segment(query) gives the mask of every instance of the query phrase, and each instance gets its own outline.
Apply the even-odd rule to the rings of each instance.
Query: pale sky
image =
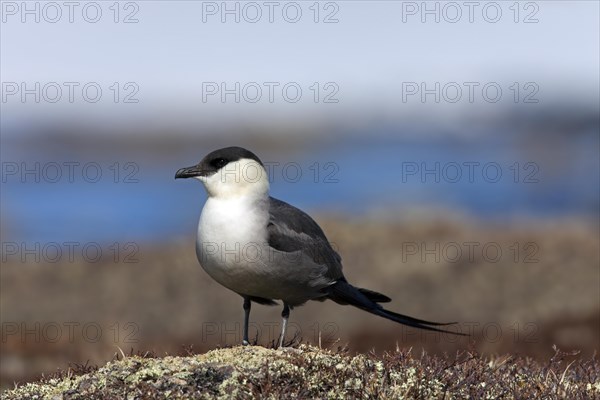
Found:
[[[422,14],[422,2],[367,1],[305,2],[227,2],[227,7],[238,10],[239,22],[235,22],[236,14],[222,14],[222,2],[170,1],[120,2],[118,16],[113,2],[77,2],[73,9],[60,5],[61,16],[44,2],[28,2],[31,11],[38,5],[40,22],[35,22],[36,12],[24,15],[20,2],[2,2],[1,50],[1,82],[31,85],[55,82],[63,87],[63,95],[56,104],[42,101],[37,105],[30,95],[23,104],[18,93],[7,97],[3,86],[2,119],[17,123],[22,120],[74,116],[106,119],[106,115],[155,122],[182,119],[217,123],[235,120],[279,119],[346,118],[375,113],[392,116],[409,114],[420,108],[442,117],[459,109],[509,106],[514,81],[520,84],[520,100],[531,90],[523,87],[528,82],[537,85],[537,97],[545,104],[571,98],[577,102],[598,103],[599,36],[597,1],[544,1],[516,3],[512,1],[486,2],[427,2],[427,8],[440,10],[436,14]],[[431,95],[424,105],[417,94],[404,103],[402,93],[405,82],[432,85],[453,82],[465,90],[460,102],[435,104]],[[231,94],[223,104],[218,93],[203,100],[203,87],[212,82],[234,89],[236,84],[262,87],[262,95],[256,104],[242,99],[238,105]],[[473,103],[467,102],[465,82],[498,83],[503,90],[502,102],[491,106],[479,96]],[[92,105],[81,99],[81,87],[95,81],[103,91],[102,100]],[[302,99],[296,103],[287,102],[280,89],[290,82],[302,88]],[[69,104],[64,82],[77,82],[75,102]],[[125,95],[134,92],[139,104],[122,104]],[[114,105],[112,83],[119,82],[119,103]],[[276,82],[273,102],[268,101],[268,82]],[[97,23],[86,22],[95,18],[97,7],[103,12]],[[296,23],[285,21],[295,19],[297,8],[303,12]],[[323,103],[327,93],[338,103]],[[127,16],[137,23],[122,23]],[[326,17],[337,22],[324,24]],[[129,81],[136,86],[123,87]]]

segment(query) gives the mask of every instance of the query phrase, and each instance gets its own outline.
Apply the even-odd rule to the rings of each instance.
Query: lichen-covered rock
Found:
[[[49,399],[54,400],[97,399],[173,399],[196,398],[329,398],[334,399],[367,398],[530,398],[539,397],[600,398],[600,367],[596,359],[563,365],[560,357],[543,366],[528,359],[510,357],[503,360],[492,360],[466,353],[453,358],[430,357],[424,354],[419,358],[413,357],[410,351],[400,351],[379,357],[361,354],[354,356],[303,345],[296,348],[277,350],[256,346],[238,347],[214,350],[204,354],[185,357],[146,358],[134,356],[111,362],[95,371],[77,376],[67,374],[61,379],[54,378],[37,383],[30,383],[2,394],[2,399]]]

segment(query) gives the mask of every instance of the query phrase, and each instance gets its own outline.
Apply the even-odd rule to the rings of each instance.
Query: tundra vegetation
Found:
[[[391,351],[378,356],[374,353],[352,355],[344,348],[329,350],[303,344],[296,344],[291,347],[275,349],[258,346],[237,347],[216,349],[203,354],[190,354],[186,356],[121,355],[102,367],[75,366],[34,383],[29,383],[5,392],[3,399],[157,399],[212,398],[330,398],[335,399],[368,398],[394,399],[405,398],[472,398],[490,399],[507,398],[600,398],[600,364],[594,356],[586,361],[572,353],[566,353],[554,348],[555,355],[544,364],[530,358],[513,356],[485,357],[474,351],[459,352],[451,356],[432,356],[423,352],[416,354],[410,349]]]

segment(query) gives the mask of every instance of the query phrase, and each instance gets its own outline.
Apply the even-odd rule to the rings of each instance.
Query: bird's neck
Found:
[[[245,243],[251,241],[263,241],[269,217],[268,197],[251,197],[247,196],[229,197],[221,197],[211,196],[206,200],[199,222],[198,232],[200,241],[233,243]]]

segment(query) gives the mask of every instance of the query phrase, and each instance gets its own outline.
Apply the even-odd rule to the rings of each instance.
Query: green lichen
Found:
[[[473,356],[453,359],[424,356],[415,359],[408,351],[387,354],[381,357],[360,354],[354,356],[302,345],[297,348],[277,350],[256,346],[238,347],[214,350],[204,354],[185,357],[144,358],[133,356],[111,362],[95,371],[79,376],[68,375],[58,379],[54,378],[35,383],[30,383],[4,393],[2,399],[49,399],[53,400],[104,399],[120,399],[249,398],[258,397],[271,399],[294,398],[368,399],[373,398],[395,399],[402,398],[524,398],[548,395],[575,398],[592,398],[600,393],[598,378],[598,363],[594,360],[564,369],[561,365],[540,366],[527,359],[516,358],[510,363],[497,364],[478,356]]]

